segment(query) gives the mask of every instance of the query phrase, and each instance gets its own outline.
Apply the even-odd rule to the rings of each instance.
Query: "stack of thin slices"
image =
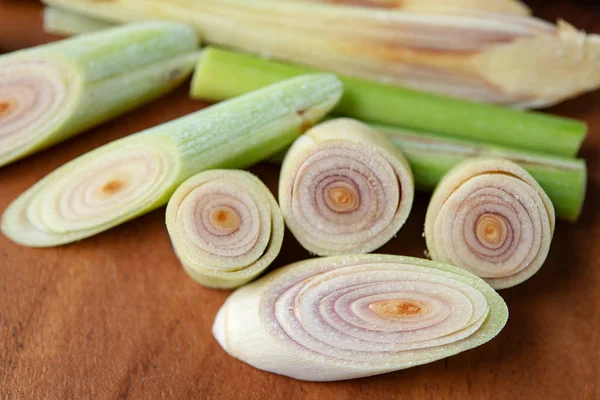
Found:
[[[600,86],[600,38],[579,31],[562,21],[556,26],[529,16],[527,8],[513,0],[465,0],[353,1],[353,6],[314,0],[161,0],[46,0],[46,29],[52,32],[79,36],[0,57],[0,165],[4,165],[84,131],[162,95],[184,81],[195,68],[190,97],[223,103],[109,143],[61,166],[17,198],[2,215],[2,232],[15,242],[32,247],[55,246],[87,238],[166,204],[166,222],[173,246],[186,272],[196,281],[209,287],[234,288],[247,284],[263,272],[280,253],[285,224],[306,250],[322,257],[291,264],[235,291],[218,313],[212,332],[226,352],[260,369],[305,380],[337,380],[373,375],[434,361],[477,346],[493,338],[505,325],[509,311],[495,289],[511,288],[535,274],[547,258],[556,219],[577,220],[585,197],[586,164],[576,156],[587,131],[584,122],[517,109],[547,106]],[[425,237],[431,261],[401,256],[368,254],[392,239],[409,217],[415,190],[434,190],[425,220]],[[240,169],[264,160],[281,163],[278,202],[258,178]],[[225,46],[199,49],[198,35],[208,43]],[[116,23],[163,18],[171,22],[157,20],[110,27]]]

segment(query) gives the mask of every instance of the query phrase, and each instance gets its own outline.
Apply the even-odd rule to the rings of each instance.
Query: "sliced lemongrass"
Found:
[[[60,35],[77,35],[109,28],[110,27],[114,26],[114,23],[76,13],[56,7],[44,7],[43,17],[44,31],[48,33]]]
[[[233,0],[114,0],[108,1],[86,0],[45,0],[45,3],[114,22],[126,22],[151,18],[177,19],[192,24],[207,42],[335,72],[401,86],[484,102],[521,107],[541,107],[553,104],[600,87],[600,40],[598,35],[586,35],[562,21],[556,26],[539,19],[464,9],[457,13],[431,14],[382,10],[376,8],[342,7],[330,4],[296,2]]]
[[[408,257],[385,255],[349,255],[314,259],[299,262],[280,269],[234,292],[218,312],[213,327],[213,334],[222,347],[231,355],[259,369],[303,380],[328,381],[364,377],[403,369],[435,361],[481,345],[496,336],[507,322],[508,310],[502,298],[483,280],[466,271],[446,264]]]
[[[244,168],[268,157],[287,145],[334,107],[341,95],[342,87],[338,79],[332,74],[316,74],[298,77],[225,102],[113,142],[92,151],[60,167],[25,192],[10,205],[3,215],[2,230],[12,241],[34,247],[52,246],[72,242],[101,232],[165,204],[178,185],[191,176],[203,170],[218,168]]]
[[[420,130],[453,137],[458,137],[532,151],[569,156],[577,154],[588,130],[584,122],[542,113],[526,112],[500,107],[444,97],[380,84],[364,80],[340,76],[344,86],[344,95],[335,113],[367,121]],[[209,47],[203,51],[203,55],[196,68],[192,82],[191,97],[220,101],[312,70],[297,66],[276,62],[232,51]]]
[[[512,287],[531,277],[540,269],[548,254],[555,226],[555,215],[552,203],[544,191],[530,174],[513,162],[501,159],[476,159],[464,162],[453,169],[442,179],[434,193],[427,211],[425,225],[425,236],[429,253],[433,260],[451,263],[467,270],[483,278],[493,287],[497,289]]]
[[[286,224],[299,242],[310,252],[320,255],[355,254],[374,251],[391,239],[403,225],[410,213],[414,196],[414,181],[408,162],[391,142],[381,134],[358,121],[347,119],[336,119],[317,125],[295,141],[287,153],[282,166],[279,185],[279,201]]]
[[[61,141],[156,98],[177,86],[190,74],[199,56],[197,35],[189,26],[180,23],[155,21],[119,27],[15,52],[0,57],[0,166],[11,162]]]
[[[283,241],[284,225],[279,207],[274,197],[266,186],[256,177],[248,172],[237,170],[212,170],[199,173],[185,181],[175,192],[167,206],[166,219],[167,226],[174,249],[186,272],[196,281],[205,286],[221,288],[231,288],[240,286],[255,278],[267,268],[279,253]]]

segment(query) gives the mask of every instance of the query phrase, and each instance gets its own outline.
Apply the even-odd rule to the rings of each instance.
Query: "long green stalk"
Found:
[[[355,78],[340,76],[345,88],[342,100],[334,112],[343,115],[363,120],[432,132],[451,136],[460,137],[517,148],[560,155],[573,156],[578,152],[587,130],[584,122],[541,113],[525,112],[455,99],[384,85]],[[191,92],[193,98],[220,101],[308,71],[307,68],[281,63],[222,49],[210,47],[204,50],[193,77]]]
[[[174,22],[160,22],[156,21],[119,27],[15,52],[0,57],[0,166],[57,143],[156,98],[174,88],[190,74],[198,57],[198,40],[194,31],[187,25]]]
[[[341,97],[342,85],[333,74],[316,74],[295,78],[214,106],[113,142],[92,151],[60,167],[25,192],[10,205],[3,215],[1,231],[13,241],[27,246],[38,247],[52,246],[72,242],[101,232],[165,204],[178,185],[191,176],[203,170],[218,168],[244,168],[266,158],[286,146],[334,107]]]

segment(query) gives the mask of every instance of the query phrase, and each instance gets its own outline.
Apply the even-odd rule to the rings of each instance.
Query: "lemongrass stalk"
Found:
[[[484,344],[496,336],[504,326],[508,317],[508,310],[502,298],[485,282],[464,270],[445,264],[415,258],[389,255],[349,255],[301,261],[280,269],[233,293],[218,312],[213,327],[213,335],[227,353],[259,369],[307,381],[330,381],[364,377],[408,368],[442,359]]]
[[[548,254],[555,226],[555,215],[552,203],[544,191],[531,175],[516,164],[502,159],[476,159],[464,162],[453,169],[442,179],[434,193],[427,211],[425,225],[425,236],[429,253],[433,260],[450,263],[463,268],[483,278],[494,288],[501,289],[514,286],[533,276],[543,264]]]
[[[558,218],[573,222],[579,218],[585,200],[587,180],[587,169],[585,160],[577,158],[567,158],[520,151],[505,147],[460,139],[455,139],[418,131],[414,131],[378,124],[367,124],[382,133],[398,147],[409,163],[414,176],[416,189],[431,192],[447,172],[468,158],[481,157],[502,158],[517,163],[536,179],[552,201]],[[281,164],[288,149],[284,149],[269,160]]]
[[[2,230],[11,240],[27,246],[38,247],[52,246],[72,242],[101,232],[165,204],[178,185],[191,176],[203,170],[218,168],[244,168],[264,159],[288,145],[299,135],[328,112],[339,100],[342,90],[340,81],[332,74],[316,74],[298,77],[214,106],[113,142],[92,151],[60,167],[25,192],[10,205],[3,215]]]
[[[59,142],[156,98],[177,86],[190,74],[198,57],[198,42],[195,32],[188,26],[180,23],[156,21],[119,27],[15,52],[0,57],[0,166],[11,162]]]
[[[600,87],[600,40],[598,35],[586,35],[564,22],[553,25],[538,19],[464,9],[460,14],[425,14],[409,12],[392,12],[375,8],[341,7],[330,4],[260,0],[114,0],[108,1],[86,0],[45,0],[46,4],[62,7],[87,15],[118,22],[126,22],[151,18],[177,19],[192,24],[207,43],[217,44],[335,72],[401,86],[485,102],[521,107],[540,107],[550,105]]]
[[[337,119],[317,125],[296,140],[287,153],[282,166],[279,184],[279,203],[287,226],[302,246],[312,253],[319,255],[355,254],[370,252],[380,247],[392,238],[402,226],[410,213],[414,196],[414,181],[409,165],[398,149],[380,133],[357,121],[346,119]]]
[[[69,36],[70,35],[77,35],[109,28],[114,26],[114,24],[107,21],[86,16],[56,7],[44,7],[43,17],[44,31],[52,34]]]
[[[168,231],[176,253],[188,275],[197,282],[206,286],[220,288],[231,288],[240,286],[255,278],[267,268],[279,253],[282,244],[284,232],[284,222],[276,200],[267,187],[256,177],[248,172],[237,170],[213,170],[200,173],[188,179],[177,189],[167,205],[166,220]]]
[[[522,2],[515,0],[411,0],[302,0],[300,1],[319,3],[329,3],[338,5],[362,7],[379,8],[390,10],[395,10],[415,12],[438,13],[456,13],[462,10],[476,10],[517,15],[527,15],[531,14],[531,10]],[[281,1],[298,1],[296,0],[278,0]]]
[[[359,119],[432,132],[439,134],[498,144],[515,148],[568,156],[576,155],[587,132],[586,124],[580,121],[547,114],[521,111],[449,98],[342,76],[340,78],[344,84],[344,95],[335,113]],[[191,94],[192,98],[220,101],[311,70],[294,65],[280,63],[232,51],[210,47],[205,49],[193,75]]]

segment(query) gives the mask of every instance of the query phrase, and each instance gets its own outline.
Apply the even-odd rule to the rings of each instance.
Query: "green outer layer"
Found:
[[[194,174],[204,170],[218,168],[244,168],[265,159],[284,148],[308,128],[326,115],[338,102],[342,94],[342,83],[333,74],[312,74],[291,79],[208,108],[110,143],[94,150],[62,166],[36,184],[14,201],[4,213],[1,227],[4,234],[17,243],[33,247],[47,247],[68,243],[94,235],[166,204],[178,185]],[[84,229],[59,234],[37,230],[31,223],[25,213],[32,201],[41,191],[49,189],[54,182],[71,174],[75,176],[85,171],[86,165],[92,160],[110,155],[114,149],[130,148],[134,150],[145,146],[157,148],[169,158],[168,173],[169,177],[166,183],[152,192],[143,207],[125,207],[119,217],[105,224],[88,226]]]
[[[410,164],[414,177],[417,189],[430,192],[434,189],[443,176],[455,166],[470,157],[494,156],[504,158],[518,164],[533,176],[552,200],[558,217],[565,220],[573,222],[579,218],[585,200],[587,179],[587,169],[585,160],[577,158],[567,158],[514,150],[509,148],[462,139],[450,138],[423,132],[414,131],[377,124],[368,124],[384,133],[402,152]],[[287,148],[269,159],[273,162],[281,163],[286,153]]]
[[[157,98],[180,84],[191,72],[199,56],[197,35],[193,29],[182,23],[161,21],[155,21],[117,27],[15,52],[1,57],[0,64],[18,60],[48,60],[64,67],[63,79],[74,91],[70,100],[60,112],[62,117],[58,123],[39,131],[38,139],[4,159],[0,159],[0,166],[45,148]]]
[[[345,90],[343,99],[334,112],[353,118],[467,138],[545,153],[569,156],[577,154],[587,130],[585,122],[541,113],[526,112],[463,100],[380,84],[361,79],[341,76]],[[267,60],[231,51],[210,47],[205,49],[195,72],[190,94],[194,98],[220,101],[287,78],[312,71],[311,69]]]

